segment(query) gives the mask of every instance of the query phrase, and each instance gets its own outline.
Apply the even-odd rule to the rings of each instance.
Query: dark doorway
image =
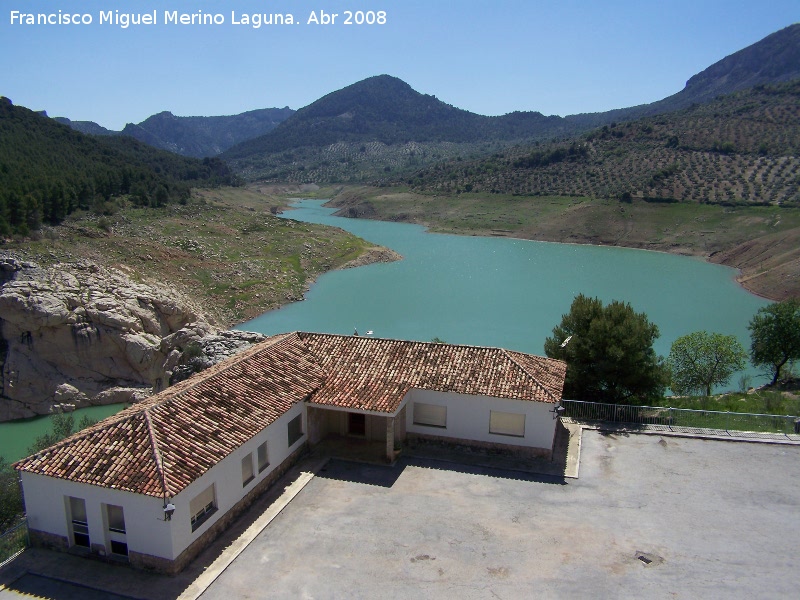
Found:
[[[366,430],[366,415],[359,413],[348,413],[349,417],[348,422],[348,431],[350,435],[361,436],[365,436]]]

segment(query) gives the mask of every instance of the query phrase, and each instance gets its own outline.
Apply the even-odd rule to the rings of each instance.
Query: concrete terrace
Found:
[[[0,599],[35,594],[45,598],[173,598],[231,599],[251,597],[392,598],[577,597],[680,597],[781,598],[794,596],[800,581],[793,559],[800,530],[800,446],[788,444],[739,443],[655,434],[585,430],[582,435],[580,478],[535,474],[501,457],[459,455],[450,451],[439,458],[404,456],[391,468],[312,456],[251,508],[225,535],[176,578],[156,575],[37,549],[27,551],[0,572]]]

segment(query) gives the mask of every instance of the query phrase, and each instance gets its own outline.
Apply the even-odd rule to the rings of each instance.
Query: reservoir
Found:
[[[26,419],[22,419],[0,423],[0,456],[4,457],[9,463],[27,456],[27,449],[35,443],[36,438],[52,431],[52,421],[50,415]],[[96,421],[101,420],[118,412],[129,405],[125,404],[108,405],[88,407],[71,412],[76,428],[83,417],[87,417]]]
[[[633,249],[539,242],[515,239],[434,234],[417,225],[335,217],[319,200],[302,200],[283,216],[294,220],[337,226],[374,243],[391,248],[404,256],[402,261],[331,272],[320,277],[306,295],[306,300],[269,312],[236,328],[271,334],[299,330],[345,334],[373,332],[375,336],[427,341],[435,337],[450,343],[495,346],[542,355],[544,342],[578,293],[602,299],[606,304],[614,299],[630,303],[636,312],[644,312],[662,333],[655,345],[656,352],[666,357],[675,338],[699,330],[734,335],[749,349],[748,323],[757,310],[768,302],[743,290],[735,281],[735,270],[693,258]],[[753,383],[766,381],[751,368]],[[737,388],[737,374],[727,388]]]
[[[320,277],[306,295],[306,300],[269,312],[236,328],[271,334],[300,330],[344,334],[373,332],[380,337],[428,341],[435,337],[451,343],[502,347],[542,355],[544,342],[578,293],[601,298],[606,304],[614,299],[630,303],[637,312],[645,312],[662,333],[655,345],[656,353],[666,356],[675,338],[699,330],[735,335],[749,349],[748,323],[757,310],[769,303],[743,290],[735,281],[735,270],[696,259],[632,249],[537,242],[513,239],[431,234],[418,225],[333,217],[334,210],[323,207],[324,201],[302,200],[283,216],[294,220],[337,226],[374,243],[391,248],[404,256],[402,261],[331,272]],[[0,424],[0,455],[12,461],[23,457],[27,448],[51,426],[48,416]],[[100,420],[118,411],[123,405],[86,408],[74,413],[76,424],[84,414]],[[750,367],[751,385],[768,381]],[[738,373],[724,389],[737,389]]]

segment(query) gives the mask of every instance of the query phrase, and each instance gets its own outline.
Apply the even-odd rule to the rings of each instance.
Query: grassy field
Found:
[[[697,256],[742,269],[741,281],[751,291],[773,299],[800,296],[800,226],[800,209],[771,206],[743,206],[731,207],[693,203],[653,203],[634,199],[631,203],[582,197],[545,196],[539,197],[476,194],[440,195],[416,193],[404,188],[343,187],[332,202],[342,208],[342,214],[352,214],[385,220],[422,223],[434,231],[472,235],[509,236],[535,240],[622,246]]]
[[[671,407],[699,410],[778,415],[800,415],[800,395],[795,391],[783,391],[762,389],[747,393],[738,392],[706,397],[701,396],[671,397],[665,399]]]
[[[795,417],[800,415],[800,397],[796,379],[788,390],[762,389],[709,396],[665,397],[659,405],[650,407],[605,405],[589,403],[566,402],[566,415],[578,421],[599,421],[635,424],[669,426],[673,428],[696,428],[793,434]]]
[[[272,213],[286,206],[285,196],[293,192],[300,194],[299,187],[269,188],[247,187],[195,191],[186,205],[172,204],[162,209],[143,209],[121,206],[111,215],[80,214],[69,218],[62,226],[44,229],[35,239],[6,243],[5,248],[42,265],[87,259],[102,265],[118,268],[136,280],[168,282],[195,302],[202,312],[219,325],[228,326],[248,319],[293,300],[300,299],[310,282],[319,274],[340,267],[364,253],[372,245],[341,230],[277,218]]]

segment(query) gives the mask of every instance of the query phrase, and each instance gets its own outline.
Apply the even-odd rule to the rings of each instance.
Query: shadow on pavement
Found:
[[[9,584],[0,593],[0,597],[19,595],[20,597],[57,600],[131,600],[131,597],[119,595],[43,576],[27,573]]]
[[[317,473],[316,477],[389,488],[392,487],[408,466],[500,478],[551,484],[567,485],[565,478],[558,475],[550,475],[499,467],[465,463],[456,460],[431,457],[414,456],[401,458],[394,465],[388,466],[367,464],[339,459],[333,459]]]

